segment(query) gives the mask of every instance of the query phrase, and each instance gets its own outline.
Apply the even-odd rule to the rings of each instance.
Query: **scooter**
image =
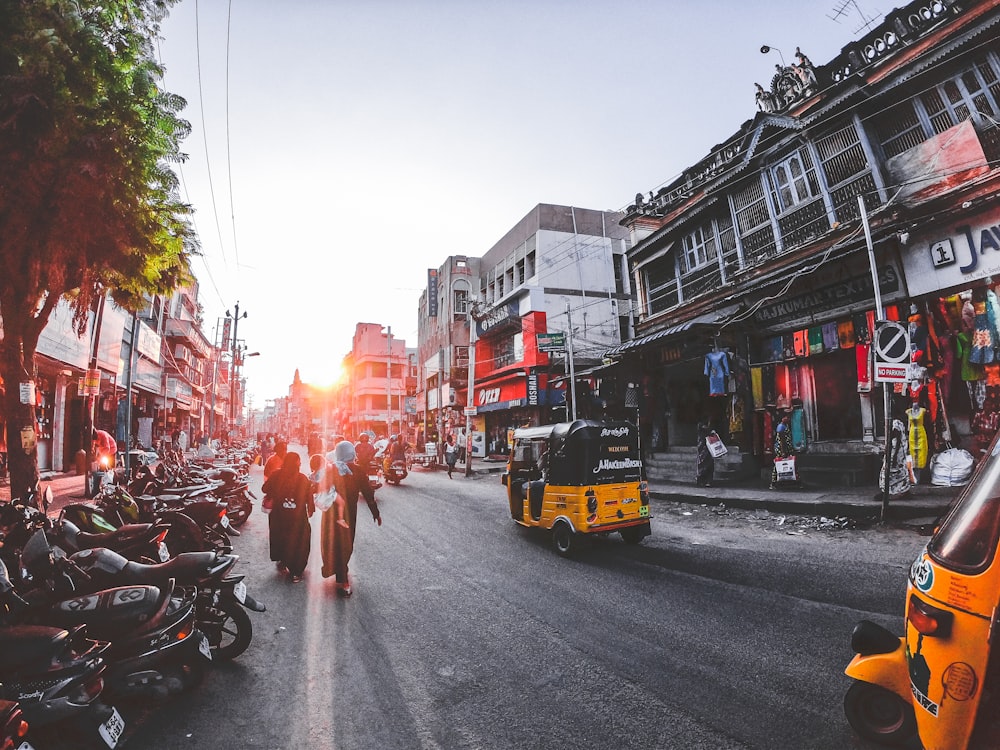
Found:
[[[1000,716],[995,708],[1000,692],[1000,649],[994,650],[1000,600],[1000,556],[997,551],[1000,540],[1000,436],[998,432],[982,462],[910,568],[905,609],[905,633],[901,637],[868,620],[857,624],[852,636],[852,647],[856,654],[844,672],[854,680],[845,697],[845,712],[852,727],[863,737],[886,745],[901,746],[917,738],[926,750],[965,750],[1000,747]]]
[[[18,703],[0,699],[0,750],[35,750],[24,738],[28,730],[28,724],[23,718],[23,714]]]
[[[125,723],[117,709],[100,700],[104,686],[103,675],[107,666],[103,658],[111,643],[89,639],[84,625],[68,630],[56,627],[27,625],[0,629],[0,700],[17,701],[28,725],[26,741],[40,747],[69,730],[76,732],[80,738],[92,744],[100,738],[110,748],[115,748],[124,731]]]
[[[386,482],[390,484],[398,485],[408,476],[408,472],[405,460],[390,461],[392,462],[387,461],[383,471]]]
[[[245,610],[266,611],[266,606],[248,594],[243,575],[229,575],[239,556],[208,552],[182,553],[164,563],[148,565],[130,561],[109,549],[89,549],[67,556],[59,547],[51,547],[43,531],[39,531],[29,540],[21,554],[22,565],[32,578],[48,578],[53,567],[68,578],[78,593],[92,593],[107,588],[132,585],[165,587],[173,578],[179,586],[193,586],[197,588],[195,625],[208,637],[213,659],[226,660],[234,658],[244,652],[251,642],[253,633],[252,622]]]
[[[60,592],[70,579],[64,576],[53,565],[49,579],[33,579],[33,586],[22,595],[15,591],[5,565],[0,561],[0,621],[4,624],[30,624],[69,628],[85,625],[92,636],[112,643],[104,657],[108,667],[103,675],[108,696],[165,698],[169,695],[181,692],[200,683],[211,657],[210,647],[206,637],[195,628],[195,590],[191,588],[175,588],[173,579],[165,587],[143,586],[119,587],[80,595],[70,590]]]

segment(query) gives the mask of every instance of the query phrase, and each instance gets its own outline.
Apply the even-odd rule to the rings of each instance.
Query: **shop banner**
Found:
[[[906,237],[908,245],[903,252],[903,262],[907,285],[912,297],[935,293],[946,289],[971,286],[973,282],[1000,274],[1000,207],[938,223],[936,228]]]

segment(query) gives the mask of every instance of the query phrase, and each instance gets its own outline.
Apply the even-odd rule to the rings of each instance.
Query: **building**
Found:
[[[391,329],[375,323],[357,323],[350,354],[344,361],[346,382],[340,390],[340,410],[344,417],[341,431],[353,440],[361,431],[372,430],[378,435],[389,435],[407,431],[409,423],[406,411],[406,383],[411,374],[411,362],[403,339],[392,336]]]
[[[913,344],[902,377],[888,386],[890,415],[906,422],[915,404],[914,422],[928,436],[931,452],[962,435],[974,437],[978,415],[1000,409],[986,399],[1000,341],[994,326],[976,316],[995,302],[994,281],[1000,269],[996,167],[1000,152],[1000,59],[997,49],[1000,9],[995,1],[967,2],[914,2],[884,15],[883,22],[822,66],[797,49],[795,64],[778,67],[769,87],[748,84],[748,109],[756,99],[757,113],[724,142],[648,199],[639,194],[623,220],[633,239],[628,259],[639,293],[636,337],[605,352],[617,361],[621,382],[631,383],[646,421],[646,444],[664,451],[671,445],[694,445],[697,421],[707,419],[760,470],[769,472],[775,419],[789,408],[802,467],[837,482],[874,481],[886,422],[884,391],[873,373],[873,339],[877,334],[876,287],[885,319],[901,321]],[[961,354],[972,352],[972,370],[959,367]],[[967,342],[982,330],[979,350]],[[708,378],[709,368],[718,366],[720,378]],[[875,266],[869,263],[868,234]]]
[[[552,355],[539,350],[537,335],[562,331],[573,344],[579,379],[577,415],[596,415],[603,409],[596,396],[596,378],[586,371],[601,364],[603,352],[632,336],[631,292],[626,259],[630,236],[620,225],[623,214],[539,203],[478,260],[454,255],[432,277],[432,285],[421,297],[419,314],[426,414],[435,415],[441,402],[443,417],[429,422],[447,433],[460,431],[465,425],[462,406],[476,408],[473,426],[473,455],[505,453],[510,430],[525,424],[539,424],[566,419],[567,353]],[[468,343],[466,282],[479,278],[474,310],[474,395],[468,399],[462,348]],[[433,340],[439,341],[447,325],[453,359],[434,353]],[[437,396],[438,383],[450,382],[450,388]],[[433,321],[432,311],[445,316],[446,324]]]

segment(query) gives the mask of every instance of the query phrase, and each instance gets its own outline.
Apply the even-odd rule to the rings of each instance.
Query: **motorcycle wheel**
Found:
[[[252,639],[252,622],[247,612],[240,603],[232,599],[224,599],[201,615],[198,626],[209,638],[213,660],[230,660],[242,654],[249,646]]]
[[[861,736],[877,743],[896,746],[904,745],[917,735],[917,726],[912,704],[905,701],[893,692],[876,685],[856,680],[847,691],[844,701],[845,714],[852,728]]]
[[[252,510],[252,505],[247,497],[242,494],[234,498],[228,500],[227,515],[232,525],[237,527],[241,526],[247,521]]]

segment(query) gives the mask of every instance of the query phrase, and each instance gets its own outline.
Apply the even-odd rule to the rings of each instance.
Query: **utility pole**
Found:
[[[392,397],[391,376],[391,370],[392,364],[391,360],[392,348],[392,339],[391,326],[387,326],[387,398],[386,417],[387,429],[386,433],[387,437],[391,434],[392,415],[391,402]]]
[[[232,352],[232,358],[230,376],[230,419],[231,431],[235,431],[237,420],[237,416],[240,412],[237,406],[237,393],[238,389],[237,374],[239,349],[238,338],[238,325],[240,318],[247,318],[247,313],[244,311],[241,317],[239,303],[237,300],[233,317]],[[226,310],[226,317],[230,317],[230,311]]]
[[[468,302],[467,319],[469,323],[469,334],[470,340],[467,359],[468,374],[467,379],[467,396],[465,413],[466,417],[466,454],[465,477],[473,476],[472,461],[472,451],[473,441],[472,436],[473,420],[471,410],[475,408],[474,392],[475,382],[475,357],[476,335],[475,321],[472,315],[473,303],[471,298]]]
[[[84,496],[89,499],[94,496],[92,484],[92,463],[95,459],[92,449],[93,443],[96,398],[99,394],[100,378],[98,363],[100,340],[106,296],[105,290],[100,289],[100,296],[95,316],[90,363],[88,374],[88,380],[96,374],[97,386],[97,393],[89,392],[86,397],[86,405],[84,417],[84,430],[82,448],[86,452],[85,483]],[[87,387],[93,387],[88,382]]]
[[[570,303],[567,299],[566,306],[568,323],[567,326],[567,351],[568,365],[570,380],[570,393],[572,401],[571,421],[576,421],[577,417],[577,403],[573,346],[573,328]],[[566,413],[569,417],[570,412]]]

